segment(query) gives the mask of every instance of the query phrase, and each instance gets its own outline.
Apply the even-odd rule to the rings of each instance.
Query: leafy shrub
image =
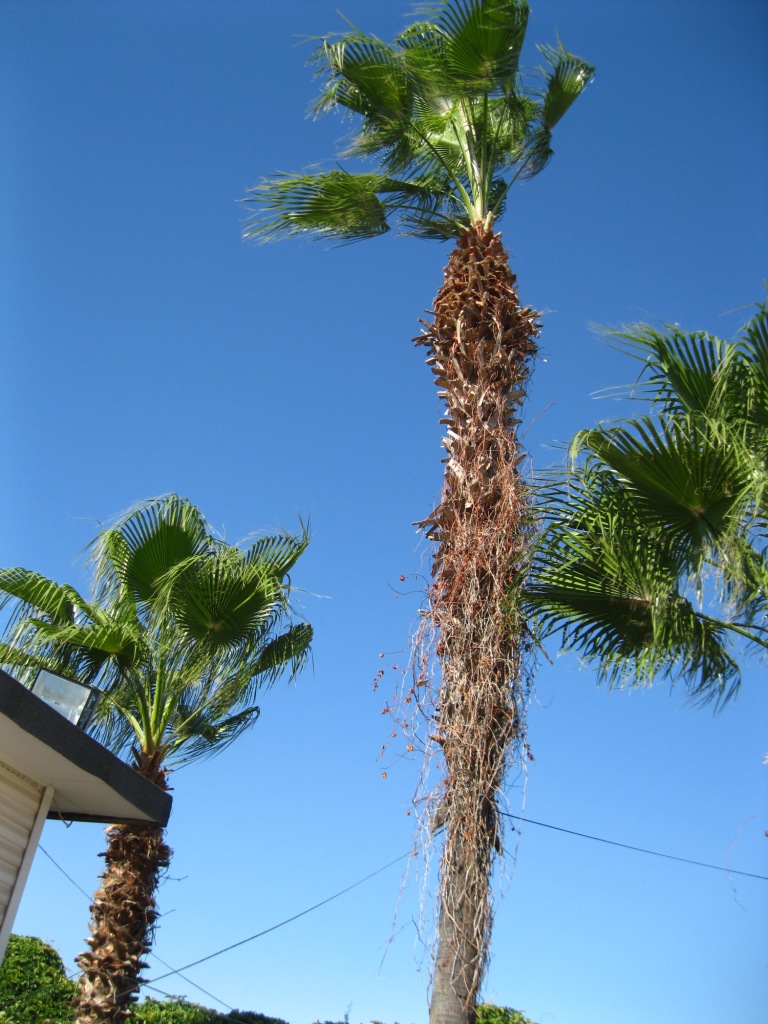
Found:
[[[288,1024],[285,1021],[252,1011],[228,1011],[226,1015],[179,997],[172,997],[166,1000],[159,1001],[150,997],[135,1006],[133,1012],[133,1024],[229,1024],[234,1021],[244,1024]]]
[[[499,1007],[493,1004],[479,1004],[476,1009],[476,1024],[534,1024],[520,1012],[508,1007]]]
[[[53,948],[38,938],[11,935],[3,962],[0,966],[0,1023],[5,1024],[72,1024],[76,1019],[76,1012],[72,1003],[77,991],[76,984],[68,979],[61,957]]]
[[[138,1004],[133,1009],[133,1019],[136,1024],[220,1024],[222,1017],[215,1011],[190,1002],[180,997],[176,997],[161,1001],[149,997]]]
[[[287,1022],[279,1018],[276,1018],[253,1011],[234,1010],[227,1015],[231,1021],[233,1019],[241,1024],[287,1024]]]

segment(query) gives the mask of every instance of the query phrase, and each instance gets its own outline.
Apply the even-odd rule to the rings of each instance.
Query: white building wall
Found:
[[[53,788],[39,785],[0,760],[0,961],[2,960],[21,896],[53,794]]]

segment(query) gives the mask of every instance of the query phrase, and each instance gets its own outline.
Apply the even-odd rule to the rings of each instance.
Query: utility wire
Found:
[[[181,972],[189,969],[263,936],[308,914],[345,894],[413,854],[414,850],[410,850],[332,895],[310,907],[256,934],[239,941],[180,968],[174,969],[154,953],[152,955],[171,969],[166,973],[146,981],[139,982],[136,987],[146,987],[167,996],[169,994],[153,987],[155,983],[169,977],[177,975],[232,1011],[231,1006],[184,976]],[[43,852],[75,887],[89,899],[91,898],[85,891],[53,858],[43,847],[38,846]],[[221,1015],[224,1019],[233,1020],[225,1015]]]
[[[731,874],[739,875],[768,881],[768,876],[760,875],[698,861],[647,849],[582,833],[545,823],[539,822],[529,818],[524,818],[507,812],[499,811],[503,816],[513,819],[522,823],[526,823],[614,846],[642,853],[723,872]]]
[[[61,866],[49,853],[41,844],[38,844],[38,848],[70,882],[90,901],[91,897]]]
[[[141,983],[137,987],[144,986],[150,989],[157,982],[169,977],[177,975],[211,998],[232,1010],[232,1007],[186,977],[181,973],[272,932],[314,911],[347,893],[401,861],[413,855],[414,850],[410,850],[348,886],[323,900],[255,934],[189,963],[178,969],[171,969],[166,973]],[[583,833],[512,814],[508,812],[500,811],[503,816],[522,823],[526,822],[533,825],[613,846],[709,869],[768,881],[768,876],[741,871],[643,848]],[[89,899],[88,894],[64,871],[44,848],[40,846],[45,854],[65,876]],[[171,968],[168,964],[155,954],[152,954],[162,963]],[[224,1019],[233,1019],[221,1014]]]
[[[187,970],[274,931],[302,917],[336,899],[357,887],[401,861],[413,855],[414,850],[409,850],[383,866],[332,895],[310,907],[262,931],[230,945],[186,965],[177,971],[173,971],[155,978],[144,984],[153,984],[183,970]]]
[[[164,960],[153,951],[151,951],[151,955],[162,964],[171,969],[172,973],[176,974],[199,991],[228,1009],[232,1011],[234,1008],[224,1001],[190,979],[181,974],[180,971],[173,971],[172,966]],[[90,902],[92,897],[63,868],[40,843],[38,847],[43,853],[54,865],[86,898]],[[168,993],[163,992],[161,994],[170,997]],[[232,1018],[225,1018],[231,1021]]]

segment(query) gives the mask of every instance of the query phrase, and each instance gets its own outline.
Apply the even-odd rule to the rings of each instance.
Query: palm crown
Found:
[[[188,762],[212,753],[236,738],[260,713],[254,702],[255,691],[272,683],[283,671],[296,672],[306,660],[312,633],[305,622],[281,627],[289,609],[290,584],[286,576],[307,545],[307,535],[265,537],[241,549],[213,535],[198,508],[183,499],[171,495],[140,506],[95,539],[91,551],[96,576],[93,600],[84,599],[77,591],[22,568],[0,570],[0,594],[16,603],[4,642],[0,643],[0,662],[26,677],[43,666],[105,690],[94,730],[113,750],[134,749],[158,764]]]
[[[539,48],[549,68],[540,70],[538,86],[523,88],[520,60],[529,10],[524,0],[445,0],[435,8],[435,19],[414,22],[391,45],[356,30],[319,44],[312,59],[325,83],[314,109],[317,114],[335,110],[357,116],[358,123],[344,155],[361,158],[371,169],[354,175],[341,168],[323,173],[285,175],[258,184],[249,194],[259,210],[245,230],[246,237],[266,240],[307,231],[351,241],[388,232],[393,221],[403,232],[426,238],[455,238],[472,225],[500,217],[511,183],[538,174],[551,156],[551,131],[587,84],[594,69],[559,46]]]
[[[701,332],[686,334],[674,328],[664,334],[646,326],[612,334],[613,339],[645,365],[633,395],[652,402],[652,414],[582,432],[573,440],[572,455],[584,457],[566,479],[557,479],[542,499],[549,520],[534,557],[534,571],[524,598],[545,634],[562,629],[564,643],[595,664],[608,681],[650,682],[658,672],[681,677],[697,698],[722,702],[736,691],[741,673],[729,640],[737,635],[763,650],[768,647],[766,624],[768,509],[765,487],[768,452],[768,304],[762,303],[735,342],[726,342]]]

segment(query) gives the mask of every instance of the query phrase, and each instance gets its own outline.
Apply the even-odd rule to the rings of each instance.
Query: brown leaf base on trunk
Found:
[[[87,940],[91,950],[78,955],[77,962],[82,972],[79,982],[78,1024],[115,1024],[129,1019],[131,1006],[137,1000],[140,973],[147,965],[142,958],[150,951],[157,914],[155,896],[160,874],[170,863],[171,851],[164,841],[164,830],[158,825],[137,826],[113,825],[106,830],[108,845],[105,854],[106,868],[102,876],[102,884],[95,894],[91,908],[91,937]],[[136,768],[144,775],[166,789],[165,773],[153,767],[145,758],[145,763]]]
[[[502,783],[511,745],[522,737],[525,700],[520,661],[527,635],[513,599],[530,525],[527,496],[517,468],[524,457],[517,438],[518,410],[525,393],[529,359],[536,350],[537,313],[520,307],[507,257],[499,237],[480,223],[460,237],[445,271],[445,281],[435,301],[434,318],[417,342],[429,347],[429,361],[447,408],[445,446],[447,453],[443,493],[437,509],[423,525],[437,545],[427,621],[434,634],[442,674],[434,720],[435,739],[442,749],[446,773],[441,814],[446,819],[440,875],[438,941],[430,1013],[431,1024],[474,1024],[476,999],[485,966],[491,923],[489,881],[494,851],[502,847],[495,797]]]

